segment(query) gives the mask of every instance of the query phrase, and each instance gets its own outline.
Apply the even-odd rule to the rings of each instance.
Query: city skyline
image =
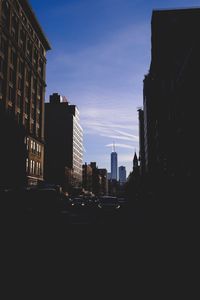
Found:
[[[138,107],[142,106],[143,98],[143,83],[144,75],[148,73],[150,61],[150,48],[151,15],[153,9],[199,6],[200,1],[160,1],[156,0],[146,1],[117,0],[85,1],[70,1],[58,0],[44,1],[32,0],[30,2],[52,45],[52,51],[48,54],[46,102],[53,91],[66,96],[71,102],[76,104],[80,111],[81,124],[84,131],[84,161],[96,161],[100,168],[110,169],[110,149],[114,138],[118,147],[119,163],[126,166],[127,176],[132,169],[132,162],[135,149],[138,154]]]

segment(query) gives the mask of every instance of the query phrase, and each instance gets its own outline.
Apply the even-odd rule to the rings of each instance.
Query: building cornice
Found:
[[[51,50],[51,46],[41,27],[33,10],[28,0],[18,0],[21,6],[24,10],[26,12],[27,16],[31,21],[31,23],[34,27],[34,28],[42,42],[46,50]]]

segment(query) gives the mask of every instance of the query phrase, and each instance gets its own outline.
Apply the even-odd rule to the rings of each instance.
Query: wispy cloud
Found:
[[[130,149],[134,149],[134,147],[127,144],[123,144],[115,143],[115,147],[123,148]],[[113,148],[113,144],[107,144],[106,147],[108,147]]]
[[[99,107],[100,108],[90,108],[83,111],[81,115],[81,121],[84,129],[84,133],[88,135],[92,135],[96,137],[103,137],[109,139],[120,140],[124,141],[125,140],[129,142],[132,147],[138,142],[138,125],[137,116],[132,113],[128,109],[124,107],[120,107],[116,106],[115,110],[108,109]]]
[[[105,137],[112,139],[122,140],[131,141],[132,143],[133,139],[122,135],[114,135],[104,134],[100,134],[100,136]]]

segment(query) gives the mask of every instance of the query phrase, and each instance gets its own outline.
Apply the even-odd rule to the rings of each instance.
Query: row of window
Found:
[[[16,82],[16,77],[17,79],[17,88],[20,90],[24,89],[23,88],[23,84],[24,82],[24,86],[26,82],[25,91],[26,97],[30,97],[30,87],[32,84],[32,91],[34,95],[37,93],[37,97],[41,98],[43,94],[43,86],[37,82],[37,78],[32,76],[32,73],[30,69],[26,68],[24,69],[24,64],[19,58],[18,61],[18,72],[16,72],[16,66],[14,61],[13,63],[13,51],[11,48],[10,53],[10,64],[8,78],[11,84],[15,84]],[[6,65],[4,57],[0,54],[0,73],[4,78],[6,71]],[[23,71],[25,70],[25,77],[23,80]],[[1,37],[0,35],[0,39],[1,41]]]
[[[8,1],[4,0],[3,0],[2,5],[2,20],[5,24],[9,30],[10,20],[11,17],[11,33],[13,37],[13,38],[17,40],[18,36],[19,20],[20,17],[20,20],[24,26],[24,28],[21,28],[19,38],[20,36],[20,41],[24,41],[26,37],[26,33],[27,31],[30,36],[31,40],[36,44],[40,51],[45,55],[45,51],[37,36],[36,32],[33,29],[24,12],[20,6],[17,0],[14,0],[13,2],[16,13],[12,10],[12,16],[10,13],[11,11],[10,6]]]
[[[32,153],[39,155],[37,156],[41,156],[41,154],[42,148],[40,144],[39,144],[35,141],[27,137],[25,140],[26,146],[27,146],[27,150],[29,150],[30,149]]]
[[[34,54],[32,58],[32,50],[29,49],[27,52],[29,55],[29,60],[34,63],[34,68],[36,68],[40,76],[43,78],[44,72],[44,64],[45,64],[42,60],[41,58],[40,60],[38,54],[35,49]],[[6,56],[7,54],[8,48],[8,44],[5,38],[1,35],[0,36],[0,51],[1,51],[3,56]],[[10,62],[12,66],[16,67],[17,59],[17,55],[14,49],[12,48],[10,48],[9,53]],[[23,72],[23,64],[21,60],[19,60],[18,65],[18,71],[21,75]]]
[[[41,176],[42,174],[42,170],[41,163],[33,160],[29,160],[27,157],[26,162],[26,172],[31,175]]]

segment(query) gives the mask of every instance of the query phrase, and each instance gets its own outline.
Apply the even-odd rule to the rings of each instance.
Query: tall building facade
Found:
[[[82,183],[83,146],[83,131],[80,124],[79,111],[77,106],[69,104],[66,98],[55,93],[50,96],[50,102],[45,104],[45,179],[52,183],[60,184],[66,190],[70,187],[80,187]]]
[[[120,166],[119,169],[119,179],[120,185],[122,185],[126,183],[126,170],[125,166]]]
[[[117,154],[115,151],[111,153],[111,180],[117,180],[118,178],[118,173],[117,175],[118,171],[117,173],[118,169],[118,165]]]
[[[143,153],[143,160],[145,167],[145,172],[151,174],[169,176],[174,178],[185,177],[190,177],[198,173],[199,167],[198,142],[198,114],[196,108],[200,94],[199,89],[200,81],[199,77],[200,61],[199,53],[200,49],[199,29],[200,21],[200,9],[192,9],[166,10],[153,11],[152,20],[152,54],[149,74],[145,76],[144,83],[143,118],[140,114],[141,126],[144,131],[140,152]],[[190,158],[194,158],[193,162]]]
[[[43,179],[44,147],[44,99],[46,83],[45,84],[46,54],[47,50],[50,50],[50,45],[42,30],[30,5],[27,0],[1,0],[0,3],[0,107],[1,121],[6,120],[5,124],[9,137],[1,129],[0,136],[1,141],[4,146],[3,156],[0,152],[2,170],[11,178],[21,157],[21,170],[24,169],[26,181],[31,184],[35,184]],[[15,142],[17,134],[19,138]],[[22,146],[25,146],[25,151]]]

